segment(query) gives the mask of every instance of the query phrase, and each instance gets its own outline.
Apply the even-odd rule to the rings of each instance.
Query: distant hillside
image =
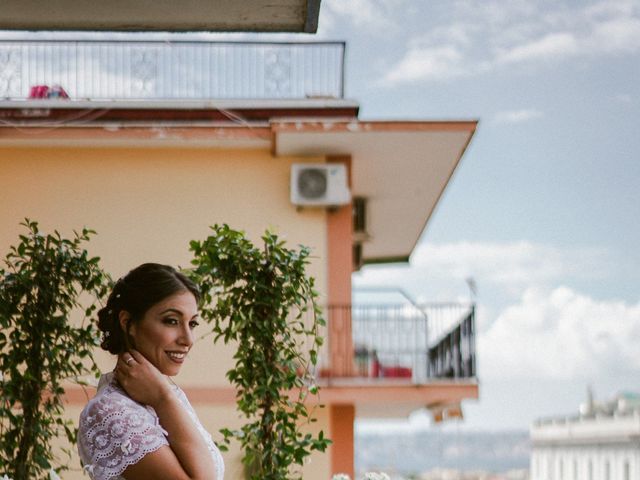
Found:
[[[435,431],[424,431],[416,433],[357,433],[355,440],[355,462],[357,471],[379,470],[407,475],[415,474],[437,468],[449,468],[463,471],[480,469],[492,472],[503,472],[513,469],[529,469],[530,445],[527,431],[519,431],[468,433],[446,433]]]

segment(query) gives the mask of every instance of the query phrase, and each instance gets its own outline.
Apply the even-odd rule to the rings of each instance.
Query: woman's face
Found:
[[[135,343],[134,347],[162,373],[169,376],[176,376],[194,342],[194,328],[198,325],[197,318],[197,303],[193,294],[187,290],[168,297],[151,307],[140,321],[132,323],[129,332]]]

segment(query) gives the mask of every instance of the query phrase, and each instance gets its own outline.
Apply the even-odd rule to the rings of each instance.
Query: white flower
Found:
[[[10,477],[7,476],[7,474],[4,474],[3,477],[0,478],[0,480],[11,480]]]
[[[390,480],[390,477],[386,473],[380,472],[368,472],[364,474],[363,480]],[[351,480],[348,474],[341,473],[333,475],[332,480]]]
[[[390,480],[390,478],[386,473],[378,472],[367,472],[364,477],[364,480]]]
[[[98,387],[98,380],[95,376],[91,375],[87,375],[85,376],[76,376],[75,378],[75,382],[80,385],[93,387],[96,388]]]
[[[49,480],[61,480],[57,473],[56,473],[54,469],[50,469],[49,474]]]

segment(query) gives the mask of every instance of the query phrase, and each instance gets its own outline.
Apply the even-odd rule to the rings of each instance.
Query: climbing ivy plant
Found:
[[[191,276],[201,285],[204,301],[200,315],[211,324],[215,340],[236,341],[235,366],[227,372],[227,377],[237,390],[237,407],[248,421],[238,430],[221,429],[224,439],[223,447],[227,448],[232,439],[239,440],[244,454],[243,458],[250,480],[282,480],[301,477],[299,467],[312,450],[324,451],[330,442],[321,431],[316,435],[302,432],[304,424],[315,421],[306,401],[308,395],[318,393],[311,370],[316,363],[318,350],[323,340],[318,330],[324,323],[316,300],[318,295],[314,288],[314,279],[306,274],[310,252],[309,248],[289,249],[274,233],[266,232],[262,237],[262,245],[256,246],[241,232],[233,230],[227,225],[214,225],[210,236],[203,241],[192,241],[189,246],[193,254]]]
[[[77,430],[72,422],[63,418],[64,380],[79,380],[89,374],[98,375],[98,370],[92,356],[92,350],[99,342],[94,322],[87,321],[97,307],[97,303],[107,292],[108,276],[100,269],[98,257],[90,257],[83,246],[95,232],[85,228],[71,239],[63,238],[58,231],[46,235],[39,231],[37,222],[26,219],[22,224],[28,232],[19,236],[19,244],[11,247],[0,269],[0,476],[6,476],[15,480],[29,480],[54,477],[61,471],[67,470],[70,452],[65,449],[66,457],[61,459],[50,443],[56,437],[66,437],[72,445],[76,442]],[[74,324],[70,318],[77,310],[84,312],[85,318],[81,325]]]

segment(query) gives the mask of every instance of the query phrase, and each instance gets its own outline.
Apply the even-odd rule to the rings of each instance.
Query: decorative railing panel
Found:
[[[0,98],[13,99],[26,99],[35,85],[61,86],[72,99],[108,100],[163,99],[296,99],[314,97],[343,98],[345,42],[281,43],[183,41],[18,41],[2,40],[0,44]]]

